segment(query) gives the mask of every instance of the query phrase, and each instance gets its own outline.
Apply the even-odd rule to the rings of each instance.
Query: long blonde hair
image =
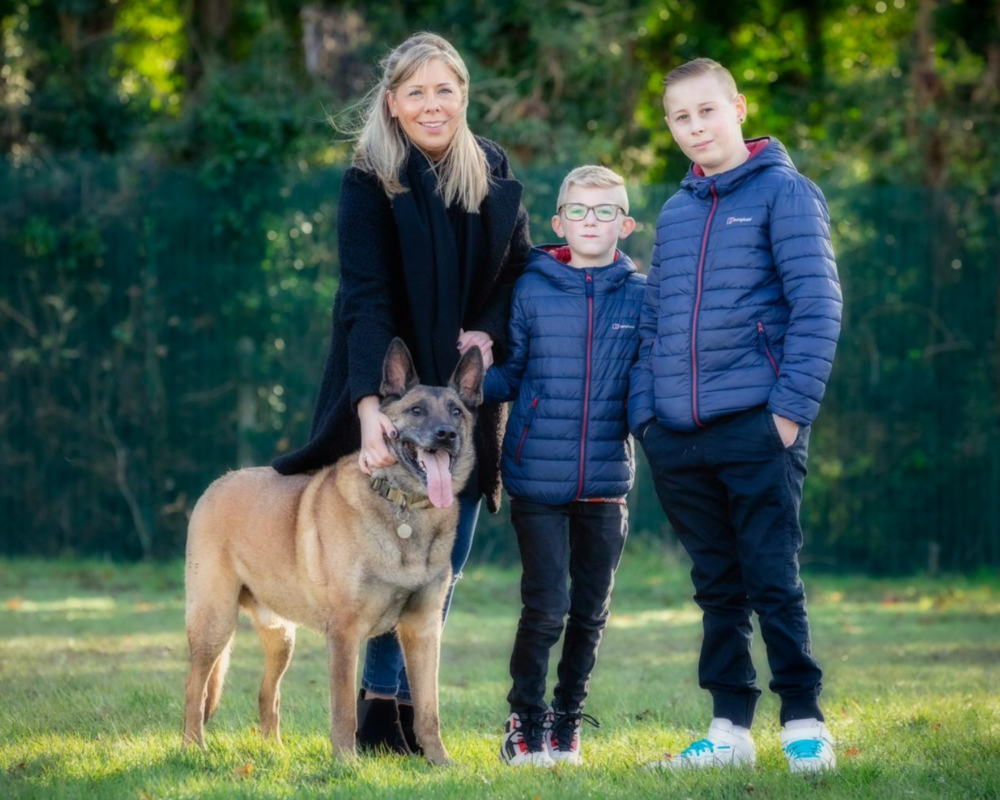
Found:
[[[398,120],[392,117],[387,98],[387,92],[394,92],[418,70],[432,59],[438,59],[455,74],[461,94],[462,108],[455,123],[457,128],[444,154],[437,162],[430,161],[438,177],[439,191],[448,207],[457,201],[466,212],[477,213],[489,189],[488,166],[485,155],[468,126],[467,117],[470,77],[464,62],[454,47],[442,37],[432,33],[423,32],[412,35],[382,60],[382,78],[358,105],[360,121],[350,132],[356,139],[353,160],[354,166],[377,175],[389,198],[407,191],[400,181],[400,175],[407,156],[409,141]]]

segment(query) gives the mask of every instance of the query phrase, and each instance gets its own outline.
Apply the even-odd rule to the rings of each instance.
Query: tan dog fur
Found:
[[[258,699],[262,736],[279,740],[280,682],[292,658],[297,624],[325,633],[328,640],[332,743],[336,756],[354,756],[356,727],[355,682],[360,645],[366,639],[395,628],[401,642],[414,702],[416,735],[430,763],[445,764],[450,760],[441,739],[438,709],[438,675],[443,604],[452,577],[450,559],[458,516],[458,500],[446,508],[408,509],[405,513],[413,535],[406,540],[397,535],[400,508],[374,491],[353,454],[314,474],[282,476],[270,468],[239,469],[215,481],[198,501],[189,524],[186,559],[187,625],[191,665],[186,685],[184,743],[204,746],[203,726],[218,706],[240,607],[253,619],[265,651],[265,672]],[[483,362],[477,348],[463,355],[447,389],[419,386],[408,351],[400,340],[393,340],[384,364],[382,411],[393,421],[399,437],[386,441],[399,463],[375,473],[410,495],[428,494],[405,443],[429,448],[427,435],[453,429],[452,484],[455,494],[465,485],[474,463],[472,436],[475,409],[482,401]]]

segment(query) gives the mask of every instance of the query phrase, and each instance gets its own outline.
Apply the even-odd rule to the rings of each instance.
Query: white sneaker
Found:
[[[504,734],[499,754],[500,760],[510,766],[519,767],[523,766],[545,768],[553,768],[555,763],[549,755],[544,742],[543,714],[522,713],[512,712],[505,723]]]
[[[750,736],[734,729],[734,725],[727,719],[715,718],[711,723],[706,737],[692,743],[677,756],[648,765],[652,769],[708,768],[730,766],[753,766],[756,762],[756,752],[754,743]]]
[[[815,719],[794,720],[787,723],[780,733],[780,742],[792,773],[809,773],[835,769],[836,759],[833,747],[834,740],[825,724]]]
[[[544,716],[544,739],[546,748],[552,760],[557,764],[569,764],[575,766],[581,766],[583,762],[581,740],[581,728],[584,720],[597,728],[602,727],[595,718],[580,711],[566,712],[550,704]]]

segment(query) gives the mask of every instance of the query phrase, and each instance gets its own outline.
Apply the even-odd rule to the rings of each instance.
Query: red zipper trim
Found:
[[[519,465],[521,458],[521,452],[533,420],[534,412],[540,399],[536,397],[533,400],[530,407],[532,412],[523,428],[522,432],[516,452],[515,463]]]
[[[758,331],[762,338],[766,355],[770,361],[776,376],[779,376],[779,368],[770,350],[768,342],[762,322],[758,321],[757,324]]]
[[[702,292],[703,270],[707,249],[707,245],[710,229],[718,203],[718,197],[713,183],[711,189],[713,204],[704,231],[698,270],[696,300],[693,318],[691,343],[692,355],[692,407],[695,424],[699,427],[704,427],[698,416],[698,368],[696,348],[696,343],[698,316]]]
[[[591,364],[593,329],[593,318],[594,304],[592,275],[588,272],[586,276],[586,288],[588,299],[588,327],[587,350],[587,360],[585,390],[585,400],[581,441],[579,479],[577,501],[581,497],[584,486],[584,474],[586,451],[586,439],[589,411],[589,399],[591,380]]]

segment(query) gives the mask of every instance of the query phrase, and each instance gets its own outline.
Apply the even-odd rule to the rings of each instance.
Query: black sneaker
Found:
[[[499,755],[501,760],[508,765],[516,767],[524,766],[550,768],[555,765],[547,752],[544,741],[544,714],[539,712],[521,711],[511,713],[506,722]]]
[[[577,766],[583,764],[581,744],[581,730],[584,720],[598,729],[601,725],[595,718],[579,710],[572,712],[563,711],[558,705],[550,705],[544,715],[544,741],[550,757],[555,764],[569,764]]]

